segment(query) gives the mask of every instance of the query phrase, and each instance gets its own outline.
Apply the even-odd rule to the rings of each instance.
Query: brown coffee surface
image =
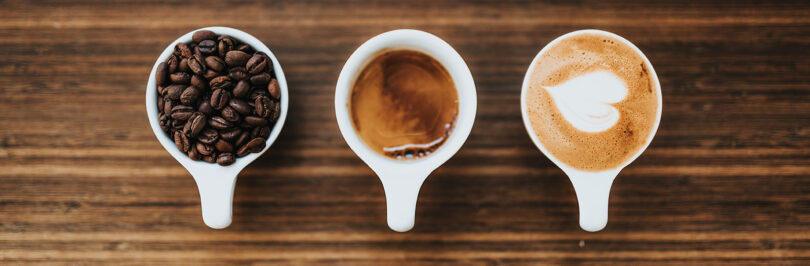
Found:
[[[608,35],[595,33],[584,33],[567,37],[550,47],[537,61],[529,80],[530,84],[526,96],[526,105],[531,126],[542,145],[555,157],[563,163],[574,168],[587,171],[597,171],[617,168],[632,158],[638,151],[644,147],[654,128],[657,117],[659,91],[644,59],[631,47],[620,40]],[[611,105],[619,111],[620,117],[615,125],[604,131],[593,133],[581,131],[576,128],[563,117],[550,94],[544,87],[557,86],[571,79],[595,71],[608,71],[623,80],[629,91],[625,99]]]
[[[387,50],[375,56],[362,70],[353,84],[349,106],[354,128],[362,140],[375,152],[396,159],[414,159],[429,155],[443,144],[453,129],[458,110],[458,95],[453,81],[446,69],[435,59],[421,52],[409,50]]]

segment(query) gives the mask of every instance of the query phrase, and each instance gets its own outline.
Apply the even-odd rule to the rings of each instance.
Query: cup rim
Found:
[[[435,35],[422,31],[410,29],[397,29],[380,34],[366,41],[355,50],[343,66],[337,82],[335,96],[335,109],[337,121],[343,138],[354,152],[379,175],[386,169],[404,169],[413,170],[413,166],[418,165],[423,169],[432,171],[450,158],[459,150],[470,134],[474,121],[477,105],[477,97],[473,77],[466,63],[456,50],[443,40]],[[447,140],[431,154],[419,159],[398,160],[380,154],[372,150],[356,133],[348,108],[350,94],[354,81],[359,73],[379,52],[387,49],[396,50],[415,50],[431,56],[447,70],[454,82],[458,96],[458,113],[455,126]]]
[[[661,90],[661,86],[657,74],[648,58],[638,47],[628,40],[614,33],[602,30],[594,29],[584,29],[566,33],[554,39],[543,47],[532,60],[526,72],[522,86],[520,99],[521,103],[521,112],[524,126],[528,134],[535,145],[540,151],[556,165],[565,171],[594,172],[609,172],[624,168],[635,160],[648,148],[657,132],[660,122],[663,108],[662,101],[663,96]],[[643,146],[630,158],[617,167],[609,169],[603,169],[594,171],[590,171],[573,167],[564,163],[557,158],[544,147],[534,131],[529,118],[526,97],[530,83],[531,75],[540,57],[552,47],[561,41],[570,37],[588,33],[593,33],[608,36],[619,40],[630,47],[641,56],[644,61],[648,66],[659,97],[657,97],[658,103],[656,113],[656,118],[652,129]]]
[[[237,29],[219,26],[213,26],[193,30],[179,37],[168,45],[157,58],[150,73],[146,88],[146,109],[149,122],[155,136],[166,151],[176,160],[188,170],[209,171],[239,171],[266,152],[278,137],[286,119],[289,103],[289,94],[286,79],[279,61],[268,47],[256,37]],[[175,45],[181,42],[187,43],[191,42],[193,33],[202,30],[209,30],[219,35],[227,35],[249,45],[254,49],[265,53],[271,59],[276,77],[279,84],[281,94],[280,105],[280,114],[278,119],[271,129],[270,134],[266,141],[265,147],[261,152],[249,154],[239,158],[232,164],[227,166],[222,166],[216,163],[210,163],[203,161],[194,161],[186,154],[179,151],[173,141],[168,137],[167,133],[161,130],[158,123],[157,100],[157,85],[155,79],[155,73],[158,65],[166,60],[173,52]]]

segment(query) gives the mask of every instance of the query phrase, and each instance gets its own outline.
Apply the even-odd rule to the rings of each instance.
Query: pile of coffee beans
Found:
[[[166,61],[159,64],[156,71],[156,80],[158,95],[159,125],[174,141],[178,149],[194,160],[200,160],[225,166],[234,163],[237,157],[262,151],[265,147],[271,128],[280,116],[280,88],[273,69],[273,62],[265,53],[254,51],[252,47],[226,35],[216,35],[213,31],[202,30],[194,33],[191,43],[180,43],[175,46],[174,52]]]

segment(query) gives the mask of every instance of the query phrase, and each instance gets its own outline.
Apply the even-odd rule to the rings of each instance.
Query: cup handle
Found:
[[[216,229],[223,229],[229,226],[232,220],[232,205],[236,179],[236,175],[230,176],[224,176],[220,173],[203,172],[199,173],[194,173],[193,176],[197,185],[200,197],[202,214],[204,223],[211,228]]]
[[[608,220],[608,215],[609,197],[610,189],[615,178],[621,169],[599,172],[588,172],[573,170],[566,171],[575,189],[579,207],[579,219],[580,227],[585,230],[591,232],[601,231],[606,225]]]
[[[398,172],[378,175],[383,185],[385,193],[387,210],[387,222],[390,229],[399,232],[407,232],[413,228],[415,221],[415,213],[416,205],[420,188],[429,173],[418,176],[414,172],[400,171]]]

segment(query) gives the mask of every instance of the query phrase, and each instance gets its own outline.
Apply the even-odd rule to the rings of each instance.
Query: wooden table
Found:
[[[34,263],[75,264],[322,264],[396,265],[405,264],[723,264],[809,264],[810,252],[810,2],[749,3],[745,1],[645,2],[561,1],[555,4],[530,1],[426,1],[374,1],[239,3],[172,1],[151,1],[147,4],[123,1],[1,1],[0,14],[0,221],[0,264]],[[158,144],[147,122],[143,95],[147,76],[158,54],[175,38],[193,29],[213,25],[232,26],[262,39],[277,54],[288,79],[292,99],[288,119],[280,138],[264,156],[244,170],[237,182],[233,225],[224,230],[211,230],[202,223],[196,186],[188,173]],[[397,28],[415,28],[434,33],[453,45],[467,62],[477,82],[478,117],[469,139],[459,153],[429,177],[420,194],[415,228],[409,233],[394,233],[386,227],[383,188],[370,169],[351,152],[339,133],[333,110],[334,85],[345,59],[364,41],[380,33]],[[586,233],[578,227],[577,203],[570,183],[560,170],[534,148],[524,129],[519,110],[519,92],[525,71],[537,51],[560,34],[583,28],[601,28],[627,37],[646,53],[660,76],[664,100],[662,124],[650,148],[618,177],[611,192],[609,226],[599,233]]]

